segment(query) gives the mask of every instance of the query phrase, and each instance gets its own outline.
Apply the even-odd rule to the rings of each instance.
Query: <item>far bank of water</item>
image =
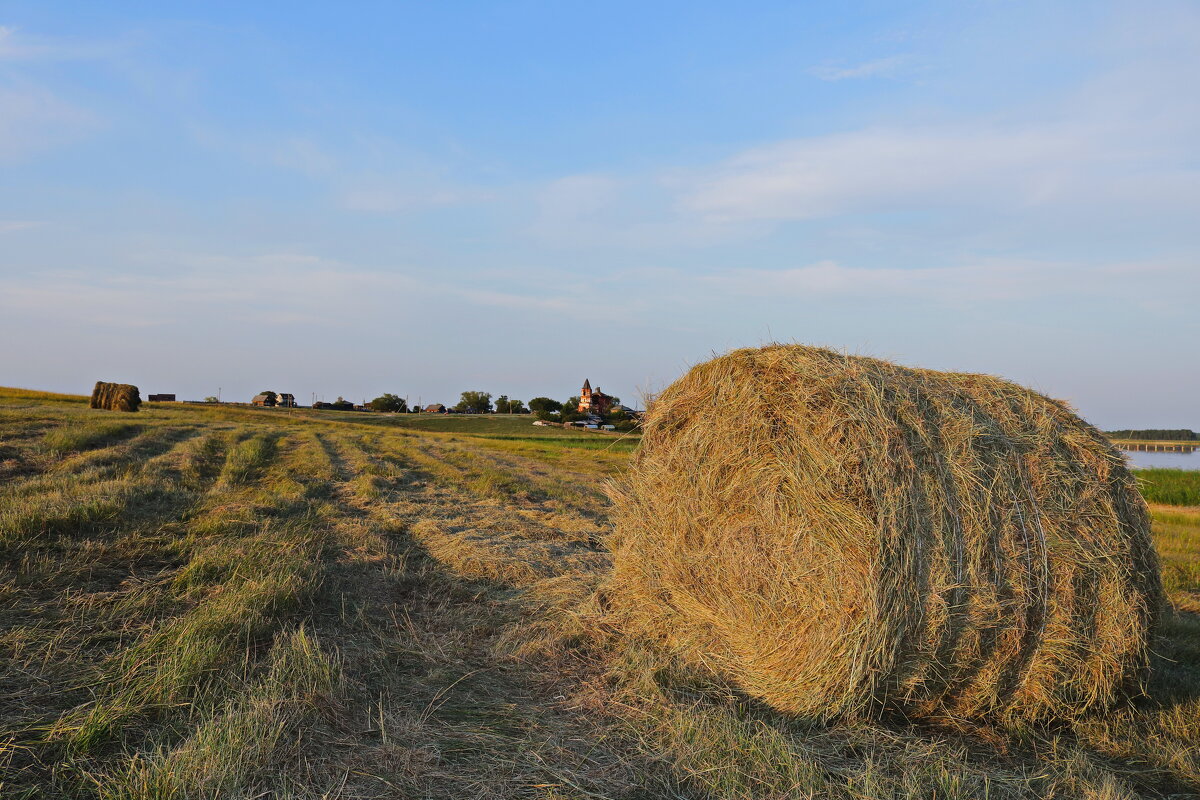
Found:
[[[1200,449],[1195,449],[1190,452],[1160,452],[1122,451],[1130,466],[1135,469],[1154,468],[1180,469],[1187,470],[1200,470]]]

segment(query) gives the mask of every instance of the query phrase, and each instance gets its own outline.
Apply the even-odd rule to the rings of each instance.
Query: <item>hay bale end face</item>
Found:
[[[97,409],[131,412],[138,411],[141,401],[139,390],[136,386],[98,381],[92,392],[89,404],[90,408]]]
[[[787,712],[816,717],[898,710],[905,714],[1069,718],[1140,691],[1162,592],[1146,507],[1122,458],[1100,433],[1059,402],[994,377],[920,370],[802,345],[735,351],[694,368],[655,400],[645,420],[644,438],[628,477],[615,487],[614,571],[603,593],[631,630],[660,640],[684,657],[727,674],[750,693]]]

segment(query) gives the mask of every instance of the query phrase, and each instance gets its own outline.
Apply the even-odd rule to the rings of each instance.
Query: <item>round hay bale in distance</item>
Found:
[[[95,409],[112,410],[128,412],[137,412],[141,403],[139,388],[132,385],[98,381],[95,385],[90,398],[89,407]]]
[[[615,486],[614,569],[603,594],[632,630],[660,640],[689,660],[723,672],[749,693],[784,711],[816,717],[898,710],[905,714],[1050,718],[1073,717],[1141,690],[1151,636],[1163,599],[1157,558],[1150,539],[1147,509],[1121,456],[1101,434],[1060,402],[995,377],[915,369],[813,347],[778,345],[735,351],[694,367],[650,404],[643,439],[628,476]]]

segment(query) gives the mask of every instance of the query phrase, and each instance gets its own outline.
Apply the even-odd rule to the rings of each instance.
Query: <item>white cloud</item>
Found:
[[[1187,4],[1124,11],[1086,40],[1093,66],[1085,79],[1066,90],[1023,90],[1020,101],[998,105],[980,96],[985,112],[930,111],[928,107],[900,106],[896,115],[844,131],[784,139],[737,151],[723,161],[698,167],[681,176],[678,207],[713,222],[740,220],[806,220],[860,214],[968,208],[987,212],[1012,212],[1039,221],[1050,214],[1077,214],[1098,224],[1135,215],[1183,218],[1200,214],[1200,173],[1195,144],[1200,134],[1200,106],[1192,101],[1194,76],[1200,72],[1200,13]],[[824,64],[813,72],[830,81],[885,74],[901,65],[900,56],[847,66]],[[943,74],[944,83],[956,78]]]
[[[898,55],[865,62],[852,66],[839,66],[828,64],[817,66],[810,69],[810,73],[822,80],[829,81],[835,81],[890,76],[894,74],[909,61],[909,57],[904,55]]]
[[[880,128],[786,141],[745,151],[712,168],[697,171],[681,200],[683,207],[715,220],[764,219],[810,219],[844,214],[913,208],[917,204],[944,203],[1030,205],[1045,201],[1097,158],[1094,142],[1078,126],[1032,125],[1011,129],[983,126],[928,128]]]
[[[1174,129],[1159,127],[1148,133],[1123,120],[1076,119],[1007,125],[983,122],[935,127],[884,127],[784,141],[747,150],[711,167],[694,170],[681,181],[680,208],[716,222],[744,220],[798,220],[930,208],[1003,209],[1037,214],[1039,208],[1106,208],[1111,212],[1146,211],[1146,204],[1171,214],[1200,206],[1200,172],[1188,155],[1187,136],[1193,126],[1181,118]]]

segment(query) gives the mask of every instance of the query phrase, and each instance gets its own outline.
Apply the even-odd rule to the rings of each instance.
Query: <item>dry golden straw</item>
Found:
[[[136,386],[98,381],[95,386],[90,398],[89,408],[130,412],[136,412],[141,404],[140,392]]]
[[[1063,403],[994,377],[922,370],[806,346],[777,346],[736,351],[695,367],[658,397],[649,410],[643,441],[628,479],[615,488],[614,572],[603,594],[634,631],[657,638],[690,659],[730,675],[748,692],[787,712],[818,717],[897,710],[907,714],[1044,718],[1073,717],[1141,691],[1152,631],[1163,601],[1157,559],[1150,540],[1147,509],[1119,452]]]

